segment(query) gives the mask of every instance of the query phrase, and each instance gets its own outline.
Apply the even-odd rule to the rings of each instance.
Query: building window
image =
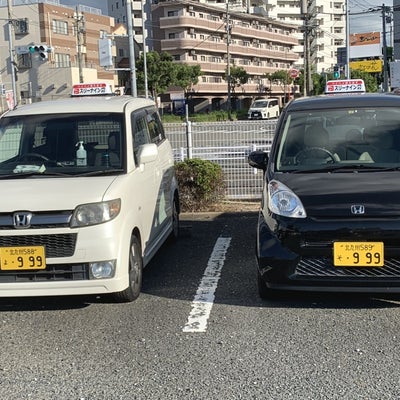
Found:
[[[53,32],[59,34],[68,35],[68,23],[64,21],[58,20],[53,20],[52,23],[53,28]]]
[[[167,16],[169,17],[178,16],[178,11],[168,11]]]
[[[119,57],[124,57],[124,50],[125,49],[119,48],[118,53],[119,51]]]
[[[67,68],[71,67],[71,62],[70,55],[68,54],[55,53],[54,55],[55,65],[56,68]]]

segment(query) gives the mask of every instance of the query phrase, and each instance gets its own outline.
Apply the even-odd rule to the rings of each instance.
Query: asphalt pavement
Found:
[[[142,293],[137,301],[127,304],[116,304],[105,298],[84,297],[0,299],[0,399],[15,400],[56,400],[205,399],[330,399],[400,399],[400,302],[394,297],[379,298],[363,295],[296,295],[277,301],[263,301],[257,296],[254,250],[257,212],[246,212],[184,214],[182,218],[182,234],[177,243],[164,246],[145,271]]]

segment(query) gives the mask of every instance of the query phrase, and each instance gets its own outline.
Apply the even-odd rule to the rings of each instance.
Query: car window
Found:
[[[379,165],[386,164],[400,164],[400,111],[396,109],[380,108],[373,108],[362,109],[318,110],[311,112],[292,112],[287,115],[281,129],[279,143],[276,154],[276,168],[283,171],[322,168],[330,165],[359,164]]]
[[[132,133],[133,137],[133,145],[134,157],[136,165],[138,164],[137,158],[137,154],[139,147],[145,144],[151,143],[150,138],[146,115],[143,111],[140,113],[132,113],[132,123],[133,129]]]
[[[101,170],[105,167],[122,168],[124,160],[122,149],[122,142],[124,129],[122,113],[109,114],[83,113],[81,114],[66,114],[60,115],[56,114],[26,115],[23,119],[16,117],[4,117],[0,121],[0,173],[10,173],[20,166],[35,167],[43,164],[46,170],[63,169],[61,173],[81,173],[83,168],[93,171]],[[80,141],[86,154],[85,164],[77,164],[77,152]]]
[[[148,112],[147,117],[147,121],[150,137],[151,142],[157,144],[164,140],[165,139],[165,135],[162,124],[157,112],[155,110],[153,111]]]

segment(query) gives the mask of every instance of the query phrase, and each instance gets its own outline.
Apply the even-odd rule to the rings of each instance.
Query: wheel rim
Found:
[[[129,272],[130,282],[130,286],[133,292],[133,293],[137,293],[140,289],[141,285],[141,262],[140,258],[138,244],[133,241],[131,245],[130,252],[130,268]]]

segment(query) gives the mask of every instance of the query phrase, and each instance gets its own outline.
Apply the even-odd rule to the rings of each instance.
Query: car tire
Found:
[[[170,241],[173,242],[177,241],[177,240],[179,236],[180,227],[179,212],[179,208],[177,199],[175,198],[173,203],[172,214],[172,230],[169,237]]]
[[[139,297],[142,285],[143,267],[143,261],[141,253],[141,248],[139,240],[134,234],[131,239],[129,251],[129,283],[128,287],[124,290],[120,292],[114,294],[115,300],[119,302],[131,302],[135,300]]]

